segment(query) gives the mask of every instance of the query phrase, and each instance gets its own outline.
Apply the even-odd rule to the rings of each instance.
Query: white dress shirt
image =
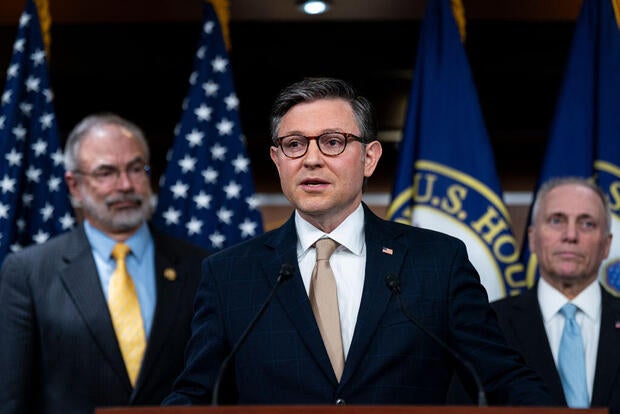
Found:
[[[330,265],[333,271],[337,287],[337,294],[344,354],[346,359],[351,344],[361,300],[364,282],[366,258],[366,248],[364,234],[364,212],[361,203],[357,209],[329,234],[324,233],[303,219],[298,212],[295,212],[295,224],[298,237],[297,250],[298,263],[305,288],[307,294],[309,290],[311,277],[315,262],[316,252],[313,244],[322,237],[329,237],[340,244],[330,258]]]
[[[542,278],[539,278],[537,294],[546,331],[556,367],[558,363],[559,348],[565,321],[565,319],[559,310],[569,301],[578,307],[575,319],[580,327],[584,345],[588,394],[591,401],[595,372],[600,329],[601,315],[601,293],[598,281],[593,281],[590,285],[571,301]]]

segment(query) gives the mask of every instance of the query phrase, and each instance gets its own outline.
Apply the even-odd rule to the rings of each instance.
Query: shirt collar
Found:
[[[113,247],[118,243],[100,230],[91,225],[88,220],[84,220],[84,230],[93,250],[101,257],[107,260],[110,260]],[[131,250],[131,254],[140,262],[143,258],[146,252],[151,235],[147,224],[143,223],[136,232],[129,237],[124,243],[128,245]]]
[[[538,286],[537,293],[543,319],[546,323],[557,314],[564,305],[569,302],[575,304],[589,319],[596,320],[600,318],[601,308],[601,293],[599,283],[595,280],[589,286],[576,296],[573,300],[569,301],[560,291],[550,285],[546,280],[541,277],[538,282]]]
[[[364,211],[361,202],[357,209],[346,218],[338,227],[328,234],[320,230],[301,217],[297,210],[295,212],[295,224],[298,237],[298,241],[301,252],[305,252],[318,240],[323,237],[328,237],[334,240],[351,252],[356,255],[361,255],[363,250],[364,242]]]

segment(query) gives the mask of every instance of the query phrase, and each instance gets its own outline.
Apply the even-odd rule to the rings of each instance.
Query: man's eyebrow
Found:
[[[585,219],[589,219],[595,221],[597,221],[597,219],[592,215],[588,213],[584,213],[577,216],[578,221],[579,220]]]
[[[136,156],[136,157],[125,164],[125,166],[128,166],[139,162],[143,162],[146,163],[146,162],[142,156]],[[96,168],[117,168],[119,167],[115,164],[101,163]]]

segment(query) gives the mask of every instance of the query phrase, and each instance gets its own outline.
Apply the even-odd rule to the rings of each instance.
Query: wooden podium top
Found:
[[[184,407],[177,406],[171,407],[132,407],[100,408],[96,409],[95,414],[236,414],[361,414],[572,414],[608,414],[608,408],[577,409],[542,407],[488,407],[466,406],[391,406],[387,405],[375,406],[345,405],[340,406],[334,405],[296,405],[286,406],[282,405],[248,406],[239,405],[235,406],[206,406]]]

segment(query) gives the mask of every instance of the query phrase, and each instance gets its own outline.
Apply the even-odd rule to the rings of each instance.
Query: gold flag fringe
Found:
[[[230,37],[229,27],[230,19],[230,0],[205,0],[212,4],[217,15],[221,27],[226,49],[230,51],[231,46]]]
[[[48,0],[33,0],[37,8],[40,22],[43,41],[45,48],[48,61],[50,58],[50,51],[51,37],[50,33],[51,21],[51,16],[49,10],[49,4]]]
[[[464,44],[466,37],[466,23],[465,10],[461,0],[451,0],[451,4],[454,17],[461,36],[461,40]],[[614,0],[619,2],[620,0]]]

